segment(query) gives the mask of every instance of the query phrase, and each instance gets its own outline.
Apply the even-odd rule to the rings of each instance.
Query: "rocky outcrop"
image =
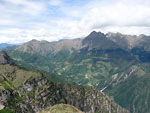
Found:
[[[96,113],[94,112],[103,113],[107,112],[114,113],[128,113],[128,111],[122,108],[118,105],[112,100],[109,97],[97,90],[92,88],[86,88],[78,85],[62,84],[55,84],[51,82],[49,82],[46,78],[40,77],[42,78],[34,78],[27,81],[23,86],[19,87],[19,89],[18,90],[21,96],[21,97],[25,98],[26,103],[30,103],[30,106],[31,104],[33,110],[36,112],[42,111],[42,110],[57,104],[68,104],[76,107],[82,111],[83,111],[86,113]]]
[[[0,64],[14,64],[13,60],[8,56],[6,52],[2,51],[0,51]]]
[[[98,32],[92,31],[94,32],[92,32],[86,37],[82,40],[83,47],[88,47],[89,50],[96,49],[105,49],[103,50],[108,49],[114,49],[119,48],[117,44],[112,41],[113,40],[108,39],[104,33]]]

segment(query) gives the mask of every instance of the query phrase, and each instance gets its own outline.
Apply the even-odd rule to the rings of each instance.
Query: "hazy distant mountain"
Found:
[[[13,44],[4,43],[0,43],[0,49],[3,49],[10,46],[13,46]]]
[[[117,102],[122,106],[128,109],[133,113],[146,113],[150,112],[149,105],[150,101],[149,90],[145,90],[150,87],[149,77],[150,67],[149,69],[150,61],[150,36],[142,35],[138,36],[132,35],[127,35],[119,33],[108,33],[106,34],[99,32],[92,31],[87,37],[78,39],[58,41],[53,42],[41,41],[33,40],[28,42],[23,45],[17,47],[10,51],[7,51],[10,56],[14,59],[16,64],[24,68],[32,70],[39,70],[53,73],[57,76],[64,79],[72,84],[79,84],[85,86],[91,86],[96,88],[112,96],[115,100]]]
[[[16,44],[12,44],[4,43],[0,43],[0,50],[2,50],[8,48],[14,48],[14,47],[22,45],[22,43]]]

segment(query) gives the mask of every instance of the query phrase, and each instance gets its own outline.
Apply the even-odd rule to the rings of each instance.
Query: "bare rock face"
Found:
[[[8,56],[6,52],[2,51],[0,51],[0,64],[14,64],[13,60]]]
[[[20,95],[27,101],[25,102],[31,105],[34,112],[39,112],[47,108],[51,108],[51,106],[53,106],[57,104],[68,104],[74,106],[82,111],[83,111],[86,113],[96,113],[94,112],[102,113],[106,112],[115,113],[128,113],[130,112],[122,108],[118,105],[112,100],[109,97],[97,90],[92,88],[86,88],[79,85],[60,84],[55,84],[51,82],[49,82],[46,78],[40,77],[42,78],[36,78],[28,80],[23,86],[26,86],[28,83],[28,86],[35,87],[31,89],[33,90],[29,90],[27,89],[29,88],[20,86],[18,90]]]
[[[93,32],[84,39],[83,42],[87,41],[88,42],[88,46],[92,49],[95,48],[100,49],[98,48],[106,50],[107,49],[115,49],[120,47],[116,44],[116,43],[109,39],[108,39],[104,33],[98,32],[93,31]]]

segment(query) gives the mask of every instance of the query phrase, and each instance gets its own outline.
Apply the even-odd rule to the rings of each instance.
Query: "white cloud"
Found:
[[[13,25],[17,22],[12,21],[14,20],[9,20],[2,18],[0,18],[0,25]]]
[[[45,4],[41,2],[37,1],[27,0],[5,0],[6,4],[5,3],[6,8],[9,8],[4,10],[14,10],[11,12],[20,13],[30,14],[34,16],[39,14],[43,12],[44,10],[45,12]]]
[[[61,0],[50,0],[49,3],[49,5],[56,6],[62,5],[62,4]]]
[[[85,16],[82,20],[84,24],[88,23],[89,27],[94,28],[99,28],[107,26],[139,26],[149,26],[150,24],[150,19],[149,21],[150,15],[148,12],[150,12],[150,7],[144,6],[139,4],[135,4],[134,7],[131,5],[120,3],[116,3],[118,4],[105,6],[101,7],[98,7],[90,9],[89,13]]]
[[[132,1],[128,0],[116,0],[115,2],[112,0],[93,0],[79,6],[72,4],[68,4],[62,0],[47,0],[46,2],[42,1],[28,0],[4,0],[7,1],[5,4],[0,4],[1,9],[0,14],[4,16],[0,20],[0,25],[11,25],[11,28],[0,29],[0,42],[4,42],[15,43],[21,42],[28,41],[32,39],[45,40],[51,41],[58,40],[62,38],[78,38],[83,37],[89,34],[93,30],[101,31],[106,33],[107,32],[119,32],[129,34],[146,34],[150,35],[150,9],[149,4],[150,6],[150,0],[136,0]],[[58,9],[50,10],[56,5]],[[18,25],[20,27],[14,27]]]
[[[141,0],[135,1],[130,2],[129,0],[118,0],[117,2],[110,4],[108,4],[108,3],[100,7],[99,7],[94,4],[96,6],[91,6],[91,7],[86,14],[86,16],[82,17],[81,21],[79,23],[83,31],[97,30],[97,31],[101,30],[103,32],[118,32],[130,34],[141,34],[141,33],[145,34],[150,35],[150,19],[149,21],[150,16],[149,11],[150,13],[150,8],[148,4],[147,6],[148,2],[150,5],[150,2],[146,1],[142,2]]]

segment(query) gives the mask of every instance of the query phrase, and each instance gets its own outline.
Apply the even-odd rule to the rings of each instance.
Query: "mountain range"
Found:
[[[66,81],[70,84],[77,85],[81,85],[87,87],[93,87],[100,91],[100,92],[105,93],[112,97],[118,104],[127,109],[132,113],[150,113],[149,105],[150,107],[150,91],[148,90],[150,85],[150,75],[149,77],[150,69],[149,70],[150,62],[150,36],[142,35],[137,36],[135,35],[127,35],[119,33],[108,33],[106,34],[99,32],[92,31],[89,35],[84,38],[71,39],[51,42],[45,41],[32,40],[20,46],[17,46],[13,48],[6,48],[5,50],[12,59],[14,60],[15,64],[24,69],[29,70],[55,74],[54,75],[60,79],[56,81],[58,82]],[[48,79],[51,76],[47,75]]]
[[[56,83],[52,82],[51,76],[53,75],[49,74],[48,79],[44,73],[42,73],[33,71],[29,71],[19,68],[21,67],[16,66],[13,60],[8,56],[6,52],[2,51],[0,51],[0,103],[0,113],[40,113],[38,112],[45,113],[59,113],[57,112],[64,113],[68,110],[72,113],[82,113],[81,111],[85,112],[86,113],[105,113],[109,112],[114,113],[128,113],[130,112],[126,110],[121,107],[113,101],[113,100],[103,93],[93,88],[89,87],[85,87],[78,85],[73,85],[65,83],[66,84]]]

